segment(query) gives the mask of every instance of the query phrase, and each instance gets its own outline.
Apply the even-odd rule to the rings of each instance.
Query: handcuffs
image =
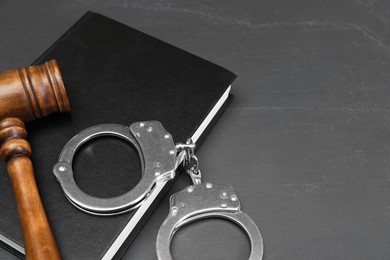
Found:
[[[90,127],[82,131],[69,140],[63,149],[55,166],[53,172],[61,186],[66,197],[74,206],[83,211],[94,215],[107,216],[119,214],[133,210],[139,207],[147,197],[158,182],[168,182],[174,178],[176,168],[183,162],[184,167],[192,179],[193,185],[171,196],[169,213],[159,230],[156,243],[157,258],[161,260],[171,260],[170,243],[176,231],[184,225],[201,219],[214,217],[223,218],[233,222],[243,229],[250,239],[251,249],[249,260],[262,259],[263,251],[263,241],[259,230],[251,218],[241,211],[240,204],[237,196],[230,185],[220,185],[202,181],[198,160],[194,153],[195,144],[190,140],[185,143],[174,143],[171,134],[166,131],[160,122],[156,121],[135,122],[129,127],[116,124],[103,124]],[[101,136],[113,136],[121,138],[132,144],[137,151],[141,162],[142,176],[140,181],[133,189],[122,195],[109,198],[102,198],[91,196],[80,189],[75,181],[72,166],[73,159],[78,149],[87,142]]]

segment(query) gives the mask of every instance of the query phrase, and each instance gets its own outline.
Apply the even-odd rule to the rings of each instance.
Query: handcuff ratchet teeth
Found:
[[[60,155],[58,162],[54,167],[53,172],[61,186],[65,195],[72,204],[81,210],[90,214],[105,216],[120,214],[139,207],[158,182],[167,182],[175,177],[175,170],[182,162],[185,169],[192,179],[193,185],[171,196],[169,213],[158,233],[156,245],[158,260],[171,260],[170,243],[176,231],[181,227],[191,222],[204,218],[217,217],[226,219],[235,223],[245,231],[251,241],[251,251],[249,260],[262,259],[263,251],[263,241],[259,230],[251,218],[241,211],[240,204],[237,196],[230,185],[218,185],[207,182],[203,183],[198,158],[194,155],[195,144],[189,139],[185,144],[179,143],[175,145],[171,136],[158,121],[133,122],[129,127],[116,124],[103,124],[90,127],[82,131],[67,142]],[[73,158],[80,147],[87,142],[101,136],[113,136],[121,138],[132,144],[137,151],[141,161],[142,175],[141,180],[133,189],[122,195],[110,198],[102,198],[91,196],[80,189],[74,179],[72,167]]]

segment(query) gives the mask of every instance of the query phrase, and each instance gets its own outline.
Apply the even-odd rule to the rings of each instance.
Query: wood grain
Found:
[[[0,156],[7,161],[7,167],[8,173],[14,192],[21,224],[26,254],[26,259],[60,259],[60,255],[58,250],[45,213],[42,204],[36,184],[34,176],[33,167],[30,158],[31,152],[31,148],[28,142],[24,139],[27,135],[24,128],[24,124],[20,119],[14,118],[8,118],[0,121],[0,139],[3,143],[0,149]]]
[[[56,60],[51,60],[39,66],[32,66],[24,68],[4,71],[0,73],[0,118],[11,117],[16,117],[21,119],[25,122],[33,121],[53,113],[70,111],[70,106],[60,72]]]
[[[66,112],[71,110],[68,99],[56,61],[52,60],[42,65],[0,72],[0,119],[4,118],[0,123],[0,157],[7,161],[7,170],[13,189],[20,220],[26,256],[27,260],[52,260],[61,259],[60,255],[40,198],[34,175],[32,163],[30,159],[31,148],[26,139],[27,135],[23,121],[32,121],[46,116],[56,112]]]

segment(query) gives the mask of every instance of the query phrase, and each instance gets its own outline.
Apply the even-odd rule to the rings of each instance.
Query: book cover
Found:
[[[93,216],[76,209],[65,197],[59,184],[51,172],[63,147],[69,139],[82,130],[93,125],[105,123],[113,123],[127,125],[137,121],[158,120],[173,137],[175,142],[182,142],[191,137],[199,144],[227,103],[230,86],[236,76],[230,71],[180,49],[99,14],[88,12],[43,54],[33,64],[39,64],[55,58],[59,65],[68,94],[72,111],[67,114],[56,114],[32,123],[27,124],[28,138],[33,150],[32,158],[37,183],[44,206],[63,259],[104,259],[117,258],[132,240],[161,197],[170,186],[172,181],[160,187],[148,197],[148,202],[135,211],[120,215],[108,217]],[[111,137],[101,137],[85,144],[78,152],[73,165],[76,183],[86,192],[94,196],[105,197],[117,196],[126,192],[136,185],[141,173],[139,158],[134,148],[124,141]],[[23,256],[22,239],[15,202],[5,167],[5,162],[0,162],[0,191],[0,235],[1,245],[19,256]]]

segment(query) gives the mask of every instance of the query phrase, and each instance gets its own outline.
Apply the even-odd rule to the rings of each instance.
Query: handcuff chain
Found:
[[[194,185],[198,185],[201,184],[201,172],[199,168],[199,161],[197,157],[194,152],[194,150],[196,146],[192,139],[187,139],[186,144],[180,143],[176,144],[176,148],[179,155],[180,154],[184,151],[183,165],[186,171],[190,176]]]

